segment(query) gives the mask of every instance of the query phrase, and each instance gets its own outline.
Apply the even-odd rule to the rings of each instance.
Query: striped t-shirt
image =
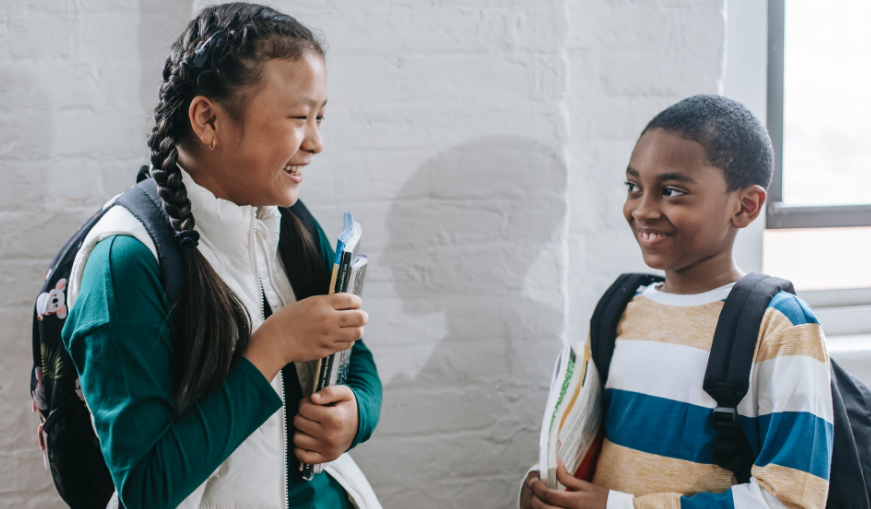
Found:
[[[611,489],[607,508],[823,508],[826,502],[832,448],[833,416],[828,356],[822,329],[806,303],[784,291],[773,297],[760,326],[748,393],[738,407],[740,424],[756,457],[748,484],[737,484],[733,473],[713,464],[713,451],[717,434],[710,421],[716,401],[703,390],[703,381],[717,321],[732,284],[702,294],[682,295],[664,293],[652,286],[641,291],[629,304],[620,323],[605,393],[609,405],[605,425],[605,439],[593,483]]]

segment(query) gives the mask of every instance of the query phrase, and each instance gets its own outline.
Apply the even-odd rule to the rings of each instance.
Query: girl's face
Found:
[[[305,168],[311,161],[313,156],[321,152],[324,145],[320,133],[320,127],[326,103],[326,69],[323,57],[312,51],[307,51],[296,61],[274,59],[265,63],[261,83],[250,90],[241,122],[232,120],[225,114],[217,119],[217,149],[209,154],[218,160],[208,168],[209,188],[216,196],[227,199],[239,205],[267,206],[274,205],[288,207],[296,203]]]

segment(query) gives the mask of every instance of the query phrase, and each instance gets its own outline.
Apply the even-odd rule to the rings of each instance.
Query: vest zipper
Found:
[[[285,509],[289,509],[289,477],[288,473],[289,463],[289,449],[287,427],[288,416],[284,375],[284,367],[279,372],[284,414],[283,424],[284,446],[284,469],[285,491],[285,501],[284,505]],[[258,281],[260,291],[261,319],[265,321],[265,301],[266,299],[263,282],[257,262],[257,246],[260,241],[256,225],[256,215],[252,222],[252,229],[253,233],[252,246],[254,250],[254,266]],[[279,291],[275,287],[275,283],[270,281],[271,284],[282,305],[287,306]],[[264,247],[263,252],[268,276],[272,279],[271,271],[269,269],[269,264]]]
[[[260,296],[260,316],[261,320],[265,321],[265,295],[263,282],[259,270],[257,259],[257,234],[256,219],[252,219],[252,223],[253,239],[252,237],[253,258],[253,262],[255,273],[257,276],[258,285]]]
[[[287,431],[287,422],[288,416],[286,400],[285,382],[283,368],[280,370],[281,380],[282,398],[285,402],[283,411],[284,413],[284,418],[283,422],[284,426],[284,435],[285,441],[284,458],[285,462],[284,467],[285,489],[285,509],[289,509],[289,481],[288,470],[290,462],[289,459],[289,449]]]
[[[279,302],[282,307],[286,307],[288,303],[278,289],[274,273],[269,263],[269,261],[266,255],[266,245],[265,240],[255,233],[256,239],[260,244],[261,250],[264,254],[265,263],[265,267],[267,275],[267,281],[278,298]]]

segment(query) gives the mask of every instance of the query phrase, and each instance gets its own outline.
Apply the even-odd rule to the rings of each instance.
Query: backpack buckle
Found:
[[[726,429],[733,429],[737,423],[737,411],[735,408],[727,407],[716,407],[713,412],[712,417],[712,423],[715,429],[719,431]]]

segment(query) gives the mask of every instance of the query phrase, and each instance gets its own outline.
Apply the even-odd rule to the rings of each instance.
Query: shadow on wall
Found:
[[[367,448],[363,462],[382,467],[367,469],[386,507],[479,508],[512,506],[522,474],[537,458],[537,436],[550,370],[560,343],[564,320],[561,287],[561,229],[566,213],[564,190],[567,169],[558,152],[531,139],[491,136],[446,150],[418,169],[398,194],[388,213],[389,244],[378,263],[388,269],[406,315],[393,322],[432,322],[433,315],[442,317],[439,326],[416,328],[414,337],[390,338],[391,349],[379,349],[379,364],[404,367],[386,383],[382,417],[375,444]]]

